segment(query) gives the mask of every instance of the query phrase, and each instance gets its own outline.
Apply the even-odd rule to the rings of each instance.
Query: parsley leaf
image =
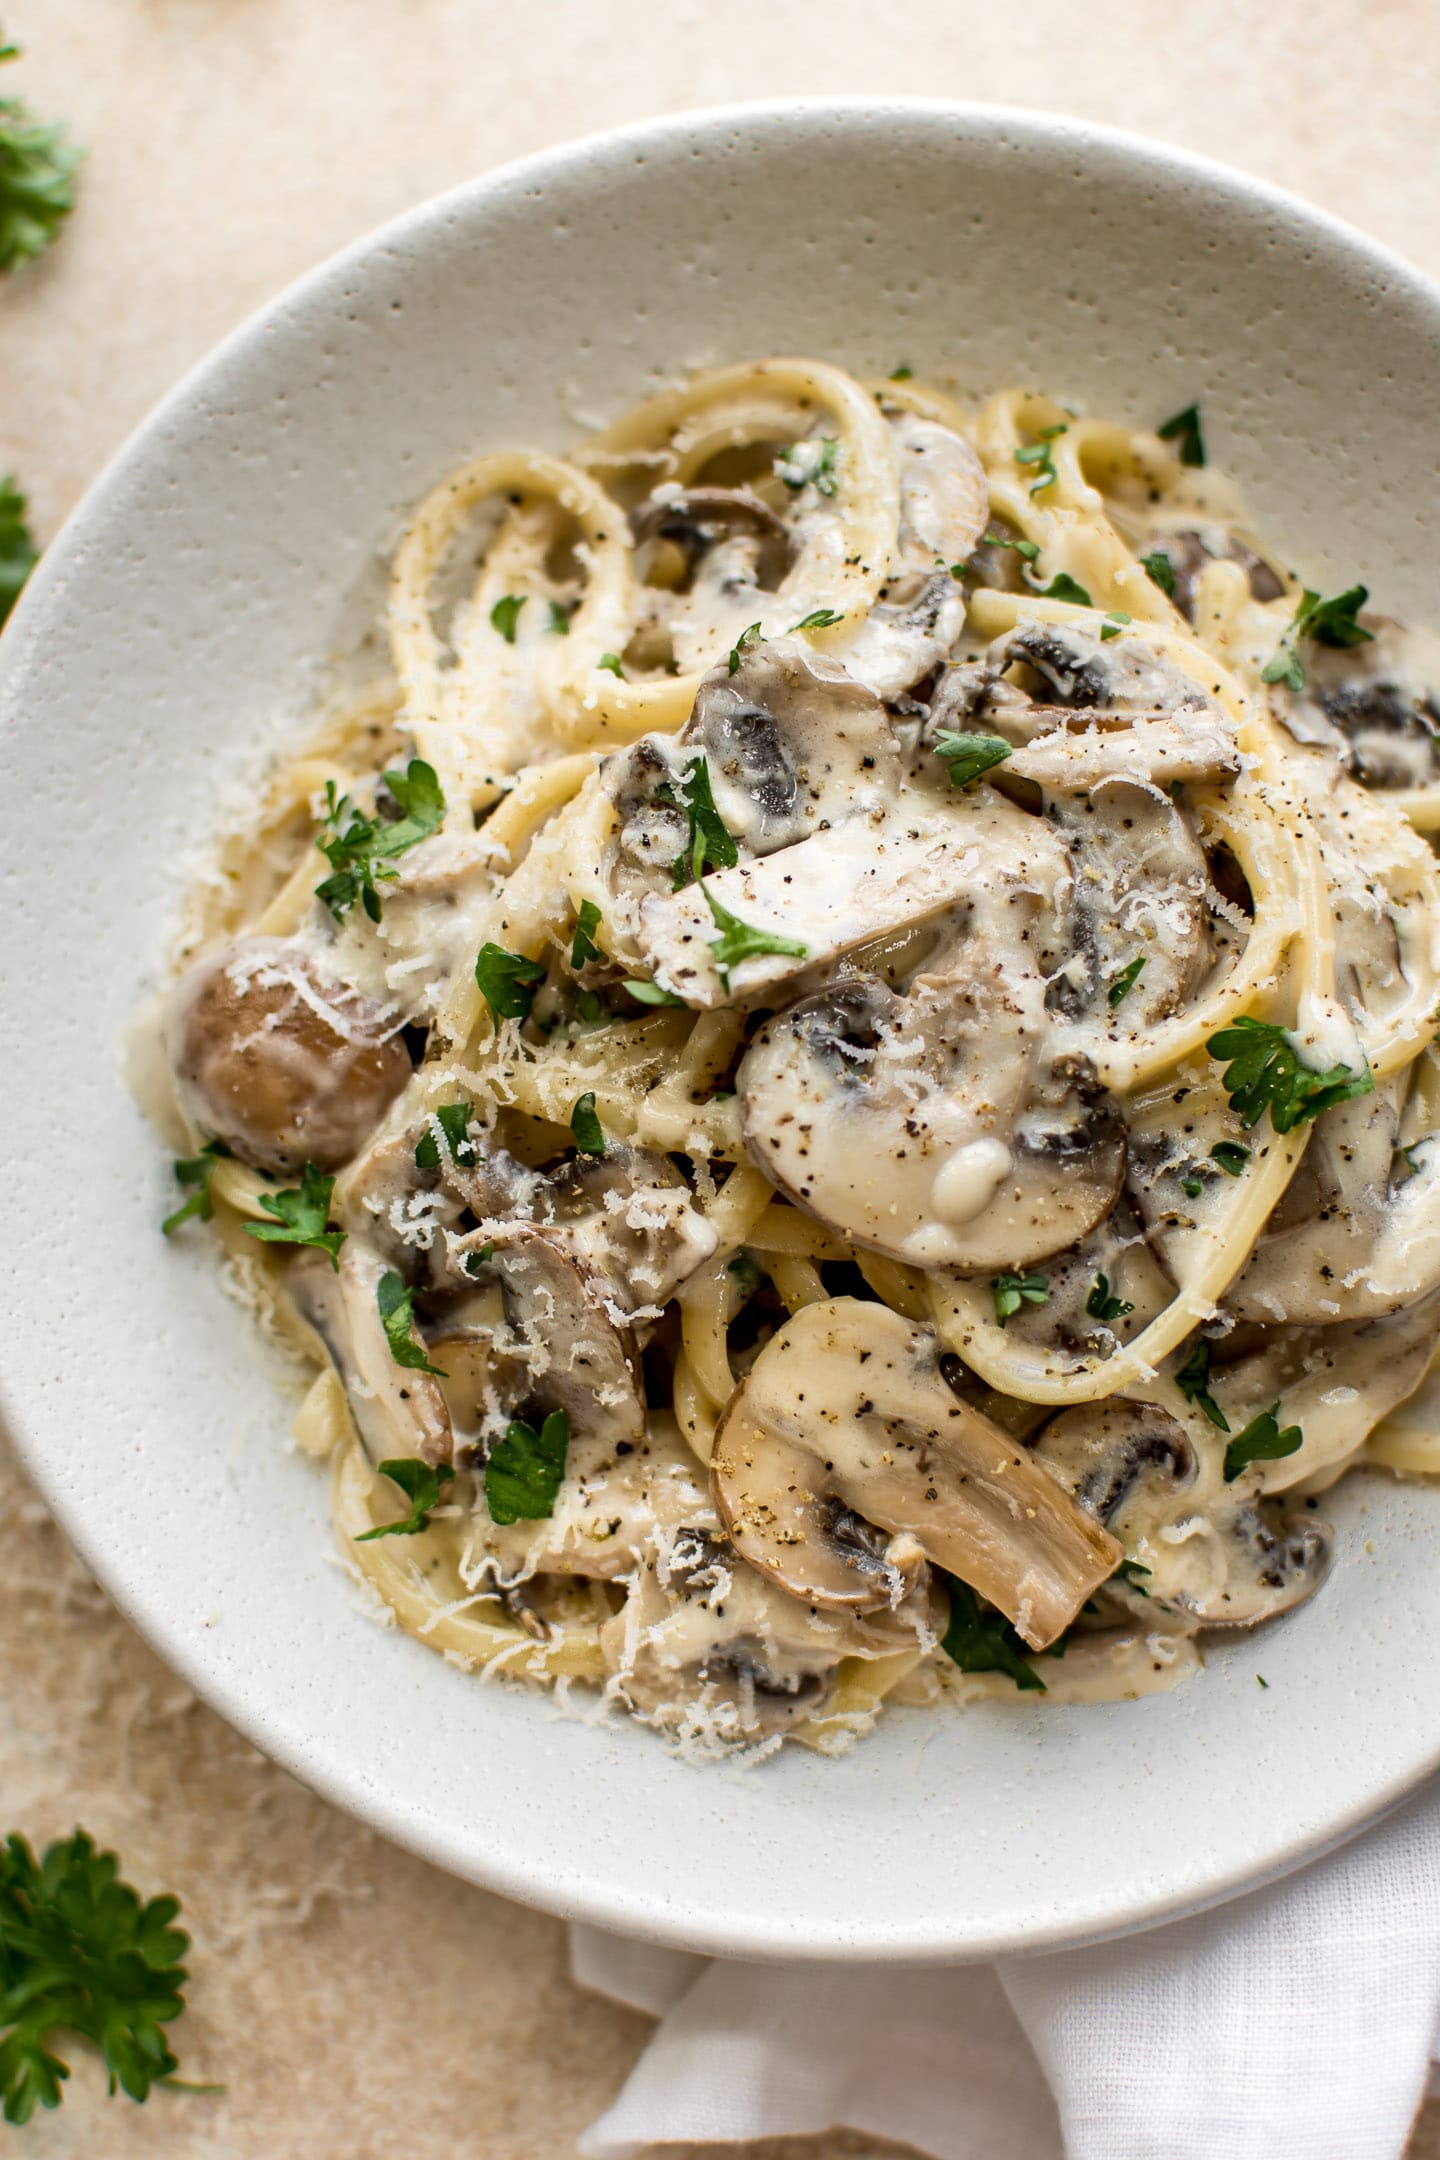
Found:
[[[570,962],[572,969],[578,970],[591,961],[604,963],[606,956],[594,940],[594,933],[602,920],[600,908],[592,901],[587,899],[581,903],[571,947]]]
[[[596,1095],[592,1089],[578,1096],[571,1113],[570,1126],[577,1150],[593,1156],[603,1155],[606,1147],[604,1132],[596,1108]]]
[[[1119,1006],[1134,986],[1146,965],[1146,956],[1138,956],[1127,964],[1114,978],[1107,991],[1107,1003],[1113,1009]]]
[[[475,964],[475,979],[489,1009],[496,1032],[503,1017],[522,1021],[530,1014],[536,988],[544,979],[546,971],[543,963],[512,953],[492,942],[487,942],[481,949]]]
[[[992,1278],[991,1286],[997,1322],[1001,1327],[1026,1304],[1041,1306],[1049,1301],[1049,1280],[1045,1275],[1004,1272]]]
[[[1105,615],[1100,628],[1100,641],[1111,641],[1119,637],[1123,629],[1131,623],[1132,617],[1127,613],[1117,610],[1112,610]]]
[[[1189,1356],[1176,1372],[1175,1383],[1183,1398],[1196,1406],[1213,1426],[1225,1434],[1231,1432],[1228,1421],[1212,1397],[1209,1388],[1212,1351],[1208,1341],[1198,1337]]]
[[[1093,605],[1089,592],[1068,573],[1061,571],[1055,575],[1047,586],[1038,589],[1038,596],[1089,607]]]
[[[39,556],[26,519],[28,504],[13,475],[0,477],[0,626],[5,622]]]
[[[514,645],[519,615],[526,601],[526,597],[507,594],[498,599],[490,611],[490,624],[508,644]]]
[[[429,1527],[429,1513],[442,1501],[441,1484],[454,1478],[454,1470],[447,1464],[432,1466],[414,1458],[384,1460],[379,1466],[380,1473],[397,1485],[410,1503],[409,1517],[375,1527],[356,1536],[354,1542],[365,1542],[391,1535],[408,1535],[420,1533]]]
[[[693,878],[701,878],[707,868],[728,868],[738,864],[738,848],[716,809],[706,757],[700,756],[691,759],[678,783],[679,795],[666,786],[656,792],[683,807],[689,820],[685,845],[672,866],[673,888],[678,891]]]
[[[197,1157],[174,1161],[174,1175],[182,1187],[193,1188],[186,1200],[162,1221],[162,1233],[168,1236],[186,1221],[194,1218],[206,1223],[212,1219],[213,1207],[211,1185],[217,1161],[230,1156],[231,1151],[223,1142],[213,1141],[204,1146]]]
[[[1162,550],[1154,550],[1140,557],[1140,565],[1152,582],[1168,597],[1173,598],[1175,590],[1175,569],[1169,555]]]
[[[1188,1177],[1182,1180],[1182,1190],[1187,1197],[1195,1198],[1201,1195],[1205,1188],[1205,1181],[1198,1177]]]
[[[1207,464],[1198,403],[1193,403],[1159,425],[1156,431],[1161,441],[1175,441],[1180,462],[1185,466],[1202,467]]]
[[[730,985],[730,971],[745,959],[761,954],[777,954],[803,959],[809,955],[807,945],[743,923],[713,897],[702,877],[700,889],[721,936],[710,941],[716,967],[728,992]]]
[[[836,471],[839,446],[837,438],[808,438],[790,445],[775,461],[775,471],[787,487],[797,490],[812,483],[819,493],[828,497],[835,495],[837,483]]]
[[[1111,1295],[1108,1277],[1103,1272],[1096,1275],[1087,1297],[1085,1310],[1088,1315],[1105,1323],[1130,1315],[1134,1310],[1133,1304]]]
[[[633,999],[642,1004],[651,1006],[684,1007],[685,1000],[661,988],[656,982],[639,979],[625,979],[621,985]]]
[[[1053,484],[1057,477],[1051,446],[1054,440],[1068,431],[1065,423],[1039,430],[1036,443],[1017,449],[1013,454],[1015,463],[1021,467],[1035,467],[1037,476],[1030,486],[1029,493],[1033,497]]]
[[[1001,738],[985,735],[941,731],[933,746],[935,752],[947,765],[951,784],[958,787],[968,786],[985,772],[1012,756],[1012,746]]]
[[[569,1441],[568,1419],[562,1410],[547,1414],[538,1432],[524,1420],[512,1420],[504,1436],[491,1451],[485,1467],[485,1493],[492,1520],[500,1525],[550,1518],[565,1472]]]
[[[402,814],[397,820],[368,817],[352,807],[349,797],[337,797],[333,781],[326,784],[326,812],[315,846],[330,862],[333,874],[314,890],[338,922],[359,898],[371,922],[381,921],[381,904],[375,881],[393,879],[397,874],[387,863],[439,830],[447,806],[436,773],[425,760],[411,760],[406,772],[386,771],[383,782]]]
[[[1211,1158],[1228,1176],[1239,1178],[1250,1158],[1251,1150],[1238,1143],[1223,1141],[1214,1145],[1210,1151]]]
[[[1001,1613],[982,1606],[974,1591],[966,1583],[937,1569],[950,1599],[950,1619],[941,1646],[960,1670],[969,1673],[996,1671],[1009,1675],[1019,1690],[1045,1692],[1045,1684],[1026,1658],[1024,1641]]]
[[[266,1224],[247,1222],[241,1227],[257,1240],[317,1248],[328,1253],[338,1273],[338,1252],[346,1237],[345,1231],[326,1229],[335,1178],[322,1176],[314,1164],[305,1164],[300,1187],[260,1195],[260,1206],[276,1220]]]
[[[1297,693],[1305,687],[1305,671],[1296,649],[1296,639],[1305,634],[1328,646],[1342,648],[1373,640],[1373,633],[1360,625],[1357,614],[1368,598],[1368,588],[1358,584],[1337,595],[1325,599],[1309,588],[1302,589],[1301,599],[1274,655],[1262,671],[1261,680],[1266,683],[1282,683]]]
[[[792,626],[792,633],[816,629],[828,628],[844,620],[843,611],[837,611],[827,607],[822,607],[813,611]]]
[[[1227,1444],[1224,1461],[1224,1480],[1231,1483],[1253,1461],[1285,1458],[1297,1452],[1303,1444],[1303,1433],[1299,1426],[1292,1425],[1282,1430],[1278,1424],[1279,1400],[1270,1409],[1262,1412]]]
[[[469,1124],[473,1114],[472,1107],[467,1101],[439,1105],[431,1115],[432,1121],[414,1149],[414,1161],[417,1167],[431,1169],[441,1167],[440,1145],[433,1128],[434,1122],[439,1124],[451,1159],[459,1168],[473,1168],[477,1160],[474,1145],[467,1136]]]
[[[24,2125],[36,2107],[56,2108],[70,2070],[49,2044],[62,2029],[82,2036],[101,2048],[113,2091],[117,2083],[135,2101],[145,2101],[154,2083],[170,2079],[179,2066],[161,2029],[181,2014],[187,1974],[181,1963],[189,1938],[172,1924],[180,1910],[173,1895],[145,1901],[120,1877],[115,1854],[97,1850],[87,1833],[77,1829],[70,1838],[50,1844],[38,1863],[25,1838],[13,1832],[0,1849],[0,2098],[5,2122]]]
[[[981,545],[1012,549],[1026,561],[1032,564],[1037,560],[1041,551],[1038,543],[1025,538],[1008,538],[994,531],[988,531],[983,536]],[[956,569],[964,569],[962,564]]]
[[[0,99],[0,271],[8,271],[42,254],[58,234],[59,226],[74,207],[74,178],[85,154],[69,141],[64,125],[40,122],[20,100]],[[19,57],[18,47],[0,45],[0,62]]]
[[[568,635],[570,628],[570,613],[563,603],[552,599],[548,603],[548,612],[547,629],[553,634]]]
[[[377,1304],[387,1342],[394,1362],[404,1367],[442,1378],[447,1376],[429,1362],[424,1345],[414,1334],[413,1290],[406,1286],[397,1271],[385,1270],[377,1284]]]
[[[906,381],[913,378],[913,370],[910,366],[902,364],[891,371],[888,379],[892,381]]]
[[[753,642],[763,642],[761,622],[757,621],[743,629],[728,656],[728,674],[733,677],[738,671],[744,654],[749,644]]]
[[[1223,1082],[1233,1109],[1247,1128],[1255,1125],[1268,1107],[1275,1132],[1283,1134],[1339,1103],[1369,1094],[1375,1085],[1368,1063],[1357,1073],[1340,1064],[1320,1073],[1302,1064],[1285,1030],[1277,1024],[1242,1016],[1209,1038],[1206,1047],[1213,1058],[1228,1061]]]
[[[596,664],[597,668],[612,673],[616,678],[624,680],[622,664],[619,656],[611,651],[601,655]]]

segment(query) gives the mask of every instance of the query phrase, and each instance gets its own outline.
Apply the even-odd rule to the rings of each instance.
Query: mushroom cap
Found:
[[[793,537],[783,520],[759,497],[747,488],[697,486],[652,495],[630,513],[630,528],[637,545],[652,539],[665,539],[679,548],[684,556],[687,577],[693,576],[699,557],[720,542],[730,539],[749,541],[754,555],[754,577],[759,588],[772,591],[782,582],[794,555]]]
[[[765,1347],[728,1404],[717,1431],[712,1459],[712,1492],[736,1550],[755,1568],[805,1602],[864,1612],[897,1605],[915,1585],[920,1554],[961,1578],[1008,1616],[1033,1648],[1052,1642],[1123,1557],[1119,1544],[995,1424],[960,1399],[943,1379],[938,1338],[883,1305],[842,1298],[801,1308]],[[856,1520],[889,1537],[857,1537]]]
[[[298,943],[254,936],[240,941],[201,961],[184,976],[173,993],[165,1031],[181,1107],[199,1130],[226,1143],[239,1158],[264,1171],[289,1176],[311,1162],[322,1171],[335,1170],[355,1154],[412,1075],[410,1058],[387,1010],[346,985],[326,979],[310,954]]]
[[[1275,688],[1271,697],[1286,727],[1301,741],[1330,747],[1362,786],[1377,790],[1433,786],[1440,778],[1440,644],[1432,633],[1409,629],[1387,618],[1365,613],[1359,621],[1373,633],[1370,641],[1342,649],[1311,642],[1307,650],[1305,689],[1297,695]]]

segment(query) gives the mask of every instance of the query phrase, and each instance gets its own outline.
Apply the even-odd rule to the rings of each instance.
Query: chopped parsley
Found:
[[[1239,1143],[1223,1141],[1214,1145],[1210,1151],[1210,1157],[1226,1175],[1237,1178],[1241,1175],[1250,1159],[1251,1151]]]
[[[942,731],[935,740],[934,751],[947,765],[952,786],[965,787],[1012,755],[1012,745],[1001,738],[986,735]]]
[[[25,1838],[13,1831],[0,1847],[0,2101],[6,2123],[26,2124],[37,2105],[50,2110],[59,2106],[70,2066],[52,2050],[59,2034],[69,2031],[101,2049],[112,2094],[117,2086],[136,2102],[144,2102],[155,2084],[172,2084],[179,2064],[163,2032],[184,2010],[186,1934],[173,1925],[181,1908],[169,1894],[145,1901],[119,1876],[117,1856],[96,1848],[86,1831],[51,1844],[38,1862]]]
[[[624,979],[622,986],[629,995],[639,1003],[651,1006],[684,1007],[685,1000],[662,988],[656,982],[639,979]]]
[[[1138,980],[1146,965],[1146,957],[1142,955],[1132,960],[1118,973],[1109,986],[1107,992],[1107,1004],[1113,1009],[1120,1005]]]
[[[1027,562],[1033,564],[1041,552],[1039,544],[1031,540],[1023,538],[1008,538],[994,531],[990,531],[984,534],[980,544],[1013,550]],[[956,571],[962,570],[964,566],[958,565]]]
[[[382,916],[377,880],[392,880],[398,875],[390,861],[439,831],[447,805],[433,766],[414,758],[404,774],[388,770],[383,776],[384,784],[402,814],[395,820],[367,817],[353,807],[348,796],[337,797],[333,780],[326,785],[326,813],[315,846],[329,861],[333,874],[314,889],[318,897],[338,922],[359,899],[369,920],[378,924]]]
[[[305,1164],[300,1187],[260,1195],[260,1206],[276,1220],[270,1223],[245,1222],[243,1231],[260,1241],[291,1244],[323,1250],[331,1256],[332,1265],[338,1272],[338,1253],[347,1233],[326,1228],[335,1178],[322,1176],[314,1164]]]
[[[1018,449],[1013,454],[1015,463],[1022,467],[1035,468],[1036,474],[1028,492],[1033,497],[1055,483],[1057,475],[1053,460],[1052,445],[1055,439],[1068,431],[1065,423],[1038,430],[1038,441]]]
[[[672,881],[675,891],[704,874],[705,870],[735,867],[739,861],[737,845],[719,814],[714,801],[707,758],[700,756],[691,759],[675,788],[663,783],[656,795],[686,810],[688,825],[686,843],[672,865]]]
[[[19,99],[0,99],[0,271],[10,271],[43,253],[56,238],[61,224],[74,208],[74,179],[85,153],[70,142],[64,125],[39,121]],[[19,47],[0,41],[0,63],[19,58]]]
[[[611,651],[601,655],[596,663],[597,669],[610,672],[618,679],[624,680],[622,665],[620,657]]]
[[[1094,605],[1089,592],[1068,573],[1061,571],[1055,575],[1047,586],[1038,589],[1038,596],[1088,607]]]
[[[577,971],[590,962],[605,962],[606,956],[594,939],[594,934],[601,922],[601,910],[593,901],[586,899],[580,905],[570,952],[570,966]]]
[[[492,1260],[494,1252],[494,1241],[488,1241],[477,1251],[472,1251],[465,1254],[462,1262],[465,1272],[473,1277],[477,1276],[483,1267]]]
[[[996,1671],[1010,1676],[1018,1690],[1045,1691],[1045,1684],[1028,1660],[1023,1639],[1001,1613],[983,1606],[973,1590],[957,1578],[938,1570],[950,1600],[950,1619],[941,1643],[944,1651],[962,1672],[973,1673]]]
[[[1049,1299],[1049,1279],[1042,1274],[1027,1274],[1004,1272],[992,1278],[991,1287],[997,1323],[1002,1327],[1026,1304],[1042,1307]]]
[[[604,1132],[596,1108],[596,1095],[592,1089],[578,1096],[571,1113],[570,1126],[577,1150],[595,1156],[603,1155],[606,1147]]]
[[[731,970],[745,960],[758,955],[773,954],[805,959],[810,951],[807,945],[743,923],[712,896],[702,877],[700,889],[721,936],[710,941],[716,967],[728,992]]]
[[[763,642],[761,622],[757,621],[744,628],[728,654],[728,674],[733,677],[738,671],[743,657],[749,645],[754,642]]]
[[[1284,1134],[1335,1105],[1373,1092],[1375,1082],[1367,1062],[1358,1073],[1341,1064],[1319,1072],[1302,1064],[1285,1030],[1277,1024],[1242,1016],[1209,1038],[1206,1046],[1213,1059],[1228,1061],[1223,1080],[1232,1108],[1246,1127],[1255,1126],[1268,1107],[1274,1131]]]
[[[380,1473],[399,1487],[411,1505],[409,1516],[356,1535],[355,1542],[365,1542],[387,1536],[416,1534],[428,1528],[430,1513],[442,1500],[441,1485],[454,1477],[454,1470],[446,1463],[432,1466],[414,1458],[384,1460],[379,1466]]]
[[[1281,1429],[1278,1423],[1280,1404],[1277,1400],[1268,1410],[1262,1412],[1229,1441],[1224,1456],[1224,1477],[1226,1482],[1233,1482],[1251,1462],[1285,1458],[1297,1452],[1303,1444],[1303,1434],[1300,1426],[1294,1425]]]
[[[430,1115],[430,1122],[414,1150],[414,1161],[417,1167],[430,1169],[439,1168],[441,1160],[439,1142],[433,1128],[438,1122],[451,1159],[459,1168],[473,1168],[477,1160],[474,1145],[468,1137],[468,1127],[473,1115],[472,1106],[464,1100],[438,1106]]]
[[[377,1304],[392,1360],[400,1366],[442,1378],[447,1376],[429,1362],[424,1345],[416,1336],[413,1309],[413,1290],[406,1286],[397,1271],[387,1270],[380,1277],[377,1287]]]
[[[487,1504],[493,1521],[501,1525],[550,1518],[565,1472],[569,1441],[568,1419],[563,1411],[555,1411],[546,1416],[539,1430],[522,1420],[511,1421],[504,1436],[491,1451],[485,1467],[484,1480]]]
[[[831,627],[844,619],[842,611],[837,611],[827,607],[823,607],[813,611],[792,626],[792,632],[798,632]]]
[[[1161,440],[1175,442],[1180,463],[1190,467],[1203,467],[1207,463],[1202,433],[1200,413],[1198,403],[1193,403],[1158,426],[1156,432]]]
[[[1213,1426],[1227,1435],[1230,1431],[1229,1422],[1210,1394],[1211,1346],[1204,1338],[1198,1338],[1190,1354],[1175,1374],[1175,1384],[1183,1398],[1196,1406]]]
[[[1085,1308],[1087,1315],[1107,1324],[1131,1314],[1134,1310],[1133,1304],[1112,1295],[1107,1275],[1102,1272],[1096,1275],[1089,1291]]]
[[[888,379],[896,382],[912,380],[913,376],[913,369],[909,366],[903,364],[892,370]]]
[[[1199,1197],[1205,1189],[1205,1180],[1200,1177],[1193,1176],[1182,1179],[1182,1190],[1187,1197],[1194,1198]]]
[[[1140,558],[1140,565],[1151,581],[1168,597],[1173,599],[1175,590],[1175,569],[1170,557],[1164,550],[1153,550]]]
[[[186,1199],[161,1222],[162,1233],[168,1237],[185,1222],[193,1218],[207,1223],[213,1216],[211,1186],[217,1161],[230,1156],[231,1151],[222,1141],[212,1141],[203,1146],[197,1157],[175,1160],[172,1171],[182,1188],[193,1188]]]
[[[775,461],[775,472],[788,488],[798,490],[811,483],[821,495],[832,497],[836,494],[839,444],[835,437],[808,438],[790,445]]]
[[[0,476],[0,626],[6,620],[38,558],[38,551],[27,522],[28,504],[13,475]]]
[[[592,990],[582,990],[577,997],[577,1015],[580,1021],[587,1025],[597,1025],[605,1019],[605,1011],[600,996]]]
[[[507,643],[513,645],[515,641],[519,615],[526,602],[526,596],[507,594],[498,599],[490,611],[490,624]]]
[[[1119,637],[1121,631],[1131,623],[1132,618],[1128,613],[1113,609],[1105,615],[1100,628],[1100,641],[1111,641]]]
[[[568,635],[570,628],[570,612],[564,604],[551,598],[547,605],[547,629],[551,634]]]
[[[487,942],[481,949],[475,964],[475,979],[489,1009],[497,1033],[502,1017],[523,1021],[530,1014],[536,988],[544,979],[546,971],[543,963],[512,953],[492,942]]]
[[[1305,687],[1305,671],[1296,648],[1297,639],[1304,634],[1327,646],[1342,648],[1373,640],[1373,633],[1359,623],[1357,614],[1368,598],[1368,588],[1358,584],[1328,599],[1305,587],[1294,614],[1274,655],[1262,671],[1262,681],[1269,684],[1283,684],[1298,693]]]

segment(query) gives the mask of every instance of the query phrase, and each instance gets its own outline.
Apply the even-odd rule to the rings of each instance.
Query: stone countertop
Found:
[[[648,114],[755,96],[855,91],[948,95],[1059,111],[1144,132],[1284,183],[1440,274],[1440,169],[1435,130],[1440,64],[1431,0],[1215,0],[1202,19],[1140,0],[1031,0],[1023,10],[936,0],[905,10],[834,0],[822,12],[797,0],[674,0],[661,12],[640,0],[548,0],[529,8],[477,0],[10,0],[4,26],[26,52],[3,89],[70,123],[89,151],[80,206],[58,247],[0,290],[0,470],[18,474],[44,540],[149,406],[238,320],[312,263],[397,211],[482,169],[574,135]],[[63,1545],[0,1439],[0,1833],[16,1824],[40,1841],[80,1821],[117,1850],[144,1889],[175,1888],[194,1937],[190,2007],[177,2033],[185,2076],[226,2081],[223,2095],[157,2094],[143,2110],[105,2098],[96,2063],[77,2049],[65,2106],[28,2129],[16,2151],[57,2160],[557,2160],[617,2089],[646,2036],[647,2020],[577,1991],[567,1979],[560,1924],[448,1879],[337,1815],[262,1758],[190,1695],[109,1608]],[[837,2134],[749,2148],[771,2160],[879,2154],[872,2140]],[[1440,2160],[1440,2106],[1422,2119],[1412,2160]]]

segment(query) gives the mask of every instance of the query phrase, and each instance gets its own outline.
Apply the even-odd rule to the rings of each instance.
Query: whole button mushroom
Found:
[[[332,1172],[353,1156],[412,1075],[411,1060],[385,1009],[349,986],[325,979],[311,955],[297,943],[258,937],[241,940],[195,965],[175,988],[166,1029],[167,1048],[181,1106],[201,1131],[228,1145],[239,1158],[265,1172],[291,1176],[308,1164]]]

